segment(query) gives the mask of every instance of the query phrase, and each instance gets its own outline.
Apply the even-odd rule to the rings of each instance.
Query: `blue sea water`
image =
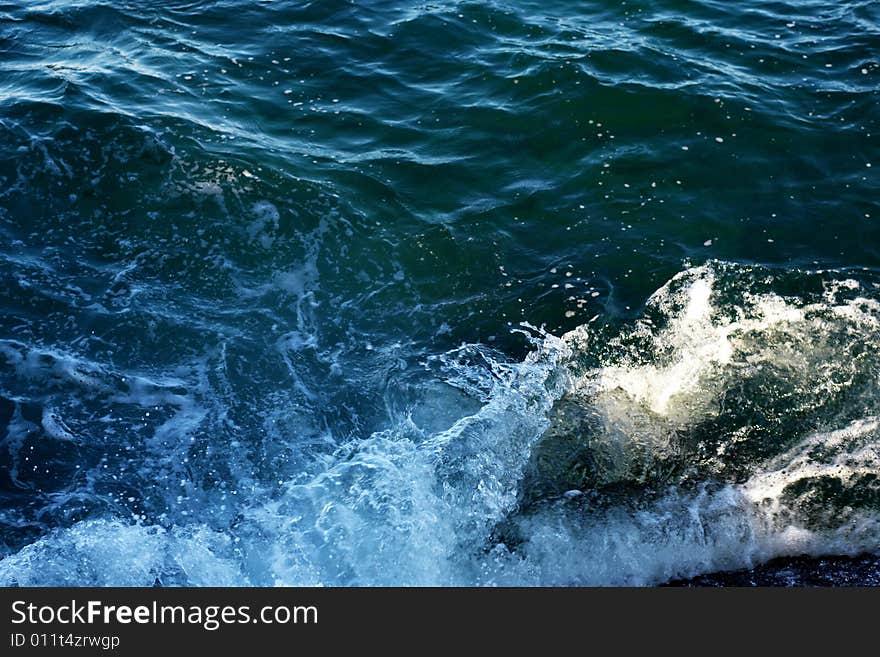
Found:
[[[777,557],[880,554],[880,109],[880,4],[869,0],[387,1],[297,0],[16,0],[0,7],[0,585],[648,585],[764,564]]]

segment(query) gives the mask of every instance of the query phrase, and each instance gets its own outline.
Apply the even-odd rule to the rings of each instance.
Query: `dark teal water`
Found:
[[[866,0],[550,2],[452,2],[19,0],[0,4],[0,578],[3,584],[153,585],[654,584],[801,555],[842,556],[880,552],[880,109],[880,4]]]

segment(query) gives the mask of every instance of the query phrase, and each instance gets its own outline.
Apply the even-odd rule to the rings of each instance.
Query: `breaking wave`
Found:
[[[558,337],[526,324],[521,327],[533,350],[520,362],[484,345],[471,344],[422,360],[408,375],[412,397],[390,426],[314,454],[308,466],[265,482],[236,471],[235,445],[230,445],[223,494],[204,485],[188,515],[173,512],[182,492],[172,489],[133,518],[99,510],[42,535],[0,560],[0,585],[40,585],[546,585],[550,584],[649,585],[721,570],[751,567],[779,556],[876,554],[880,548],[880,311],[877,281],[866,271],[776,271],[714,261],[681,272],[651,296],[637,319],[616,323],[590,322]],[[119,385],[113,374],[6,343],[2,352],[32,374],[41,368],[89,387]],[[197,424],[205,410],[175,381],[141,381],[137,393],[173,407],[164,435],[173,435],[179,424]],[[44,410],[43,427],[61,441],[75,441],[76,430]],[[194,504],[226,509],[205,521]],[[17,407],[9,427],[29,421]],[[130,391],[112,393],[123,404]]]

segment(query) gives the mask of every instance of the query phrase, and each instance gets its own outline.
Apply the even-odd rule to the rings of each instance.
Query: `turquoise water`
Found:
[[[868,1],[384,2],[23,0],[0,9],[0,583],[28,585],[364,585],[653,584],[803,555],[880,553],[880,147],[880,4]]]

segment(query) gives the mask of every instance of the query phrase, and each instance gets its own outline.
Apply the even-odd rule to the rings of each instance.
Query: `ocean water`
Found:
[[[880,4],[869,0],[385,1],[304,0],[15,0],[0,7],[0,585],[653,585],[731,570],[755,569],[780,558],[841,558],[880,554],[880,108]]]

